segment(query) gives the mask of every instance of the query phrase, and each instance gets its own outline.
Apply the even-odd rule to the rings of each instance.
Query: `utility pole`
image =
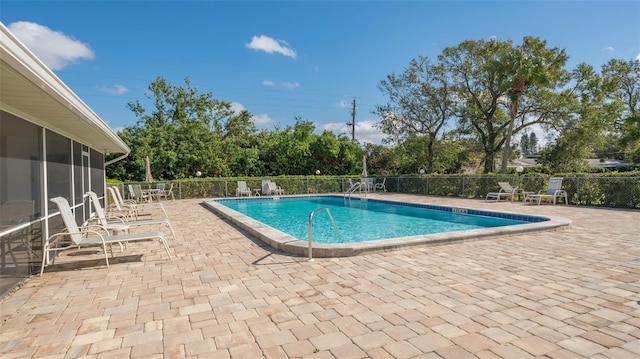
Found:
[[[356,98],[354,97],[351,111],[352,121],[347,123],[347,126],[349,126],[349,131],[352,135],[352,141],[355,141],[355,127],[356,107]]]

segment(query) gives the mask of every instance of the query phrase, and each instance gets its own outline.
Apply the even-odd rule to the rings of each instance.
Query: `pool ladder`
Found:
[[[364,182],[356,182],[354,185],[345,192],[344,197],[347,197],[347,194],[350,198],[352,193],[353,194],[357,189],[361,194],[363,186],[365,186],[365,198],[367,194],[367,190],[366,185]]]
[[[310,212],[308,219],[308,257],[307,261],[313,261],[312,252],[312,222],[314,214],[321,211],[326,210],[337,234],[339,239],[342,241],[342,238],[340,233],[328,207],[324,206],[316,209]]]

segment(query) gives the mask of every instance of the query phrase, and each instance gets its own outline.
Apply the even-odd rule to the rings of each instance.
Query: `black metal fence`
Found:
[[[423,175],[425,176],[397,176],[381,177],[369,179],[380,184],[386,177],[385,184],[387,192],[439,196],[446,196],[468,198],[485,198],[487,192],[494,192],[499,189],[498,182],[505,181],[530,192],[545,191],[549,176],[535,175],[516,176],[510,175],[501,176],[497,175],[481,176]],[[640,176],[629,177],[617,176],[563,176],[562,189],[568,193],[569,203],[573,205],[640,209]],[[263,180],[270,179],[283,188],[286,194],[331,193],[344,193],[350,186],[350,180],[359,182],[360,178],[346,177],[277,177],[275,178],[251,178],[243,179],[254,192],[262,193],[261,189]],[[185,180],[165,182],[167,184],[174,182],[173,191],[176,199],[233,197],[236,195],[237,179],[191,179]],[[128,193],[126,184],[120,184],[123,193]],[[155,185],[142,183],[146,187]]]

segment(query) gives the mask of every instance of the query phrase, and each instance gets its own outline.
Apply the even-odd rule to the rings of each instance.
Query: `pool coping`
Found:
[[[464,211],[497,213],[507,217],[516,217],[543,218],[548,220],[507,226],[468,230],[376,240],[372,241],[334,244],[320,243],[312,243],[312,257],[324,258],[354,256],[368,252],[389,251],[418,246],[429,246],[478,240],[499,236],[544,231],[558,230],[564,228],[568,228],[571,224],[570,220],[562,217],[542,215],[530,215],[514,212],[476,209],[467,207],[450,207]],[[307,240],[301,240],[227,207],[215,201],[218,200],[236,200],[241,199],[254,200],[278,198],[276,196],[259,197],[239,197],[211,199],[203,202],[205,206],[225,219],[241,228],[270,246],[289,254],[300,256],[309,256],[309,245]],[[395,204],[411,204],[439,208],[446,208],[449,206],[442,206],[419,202],[371,199],[365,200]],[[335,194],[311,195],[303,195],[281,196],[283,198],[327,196],[339,197]],[[365,198],[353,197],[358,200]]]

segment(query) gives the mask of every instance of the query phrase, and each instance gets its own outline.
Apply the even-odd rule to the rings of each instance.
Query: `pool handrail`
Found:
[[[363,182],[356,182],[354,185],[345,192],[344,197],[345,197],[348,195],[350,198],[352,193],[353,194],[356,190],[359,190],[360,193],[362,193],[362,189],[364,185],[366,188],[366,184]],[[368,190],[365,189],[365,198],[368,191]]]
[[[314,210],[310,212],[308,219],[308,257],[307,261],[313,261],[312,252],[312,222],[314,214],[322,210],[326,210],[340,241],[342,241],[342,237],[340,233],[334,220],[330,210],[327,206],[323,206]]]

